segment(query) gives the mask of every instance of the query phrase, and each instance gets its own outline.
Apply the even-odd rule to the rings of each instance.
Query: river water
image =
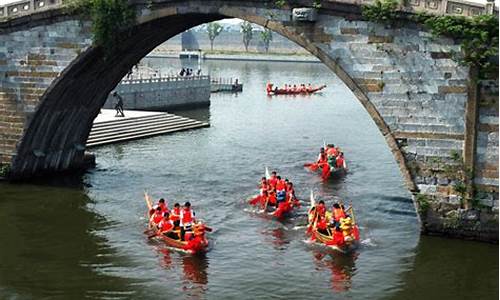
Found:
[[[498,246],[479,243],[419,236],[418,220],[410,197],[394,159],[376,126],[348,89],[323,64],[307,63],[207,62],[203,68],[214,76],[238,78],[245,86],[241,94],[213,94],[210,109],[178,112],[210,121],[212,127],[94,149],[98,167],[79,178],[65,178],[40,185],[0,184],[0,299],[345,299],[498,299]],[[266,166],[293,181],[299,198],[307,201],[311,189],[329,204],[339,197],[354,206],[362,237],[361,247],[352,255],[340,255],[307,243],[304,235],[305,207],[293,220],[282,223],[252,213],[244,202],[258,191],[256,185]],[[199,258],[167,249],[160,243],[148,241],[143,232],[146,228],[144,188],[156,198],[165,197],[170,203],[191,201],[198,216],[214,228],[211,251]],[[345,176],[325,182],[302,166],[315,158],[323,140],[340,146],[345,153],[350,172]],[[323,93],[309,96],[266,97],[264,87],[268,80],[279,84],[300,82],[329,85]],[[146,63],[167,73],[180,67],[178,60],[146,59]]]

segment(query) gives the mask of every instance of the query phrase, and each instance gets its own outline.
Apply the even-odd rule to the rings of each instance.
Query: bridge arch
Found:
[[[197,25],[226,18],[239,18],[268,28],[295,42],[317,57],[327,66],[349,87],[379,128],[393,154],[410,191],[416,191],[417,187],[407,165],[405,156],[395,134],[401,127],[397,117],[391,115],[386,102],[395,102],[399,96],[407,101],[401,108],[406,111],[413,111],[416,105],[424,109],[441,109],[443,105],[432,102],[434,98],[441,100],[451,99],[458,105],[450,113],[464,120],[467,91],[463,89],[467,82],[467,71],[448,59],[447,53],[457,48],[450,39],[431,40],[430,35],[415,28],[389,29],[379,25],[360,20],[359,9],[327,9],[320,11],[317,22],[305,23],[290,22],[290,8],[270,8],[266,2],[256,1],[249,3],[226,1],[201,1],[164,1],[163,6],[156,8],[137,7],[139,15],[130,35],[125,35],[115,56],[105,60],[101,49],[87,45],[51,83],[39,99],[35,112],[26,123],[24,131],[12,160],[12,177],[17,178],[29,177],[42,172],[66,170],[81,163],[84,154],[85,144],[93,122],[109,93],[135,64],[158,45],[179,33]],[[449,115],[443,117],[440,127],[446,132],[430,133],[430,139],[443,138],[450,143],[445,147],[463,150],[463,121],[454,122],[446,119]],[[67,16],[61,10],[47,16],[53,24],[79,18],[78,16]],[[85,38],[89,38],[88,21],[84,21],[78,25],[84,27]],[[427,136],[429,132],[412,134]],[[36,21],[28,26],[37,26]],[[48,21],[40,17],[41,23]],[[419,113],[414,113],[416,118],[420,117]],[[412,98],[418,99],[413,104]]]

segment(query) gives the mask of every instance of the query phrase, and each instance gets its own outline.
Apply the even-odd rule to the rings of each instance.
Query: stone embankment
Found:
[[[210,105],[210,76],[169,76],[167,77],[152,77],[145,79],[125,79],[114,89],[123,99],[125,109],[138,110],[149,110],[162,111],[175,109],[199,107],[205,107]],[[106,108],[113,108],[118,100],[111,93],[103,107]]]
[[[125,117],[115,117],[115,111],[103,109],[99,115],[95,120],[86,144],[87,148],[109,144],[118,143],[181,131],[205,127],[209,127],[208,123],[203,122],[188,118],[166,113],[139,111],[125,111]]]

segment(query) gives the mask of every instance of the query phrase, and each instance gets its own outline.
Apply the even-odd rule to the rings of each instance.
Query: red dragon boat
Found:
[[[306,95],[314,93],[326,88],[326,85],[322,85],[317,87],[304,87],[306,88],[299,87],[295,89],[291,88],[286,88],[288,89],[283,88],[273,87],[273,84],[269,83],[268,83],[266,87],[267,96],[268,95]]]
[[[344,253],[348,253],[356,249],[359,245],[360,237],[359,228],[355,221],[354,212],[352,205],[345,211],[350,213],[349,217],[342,219],[341,218],[339,231],[334,228],[328,228],[327,230],[329,234],[319,232],[316,226],[317,218],[316,210],[314,209],[316,206],[313,193],[311,190],[311,207],[308,213],[308,218],[309,222],[307,234],[309,234],[313,242],[321,244],[333,250]]]
[[[279,220],[282,220],[292,215],[294,208],[300,206],[300,202],[297,198],[289,199],[289,195],[285,192],[285,200],[279,202],[278,206],[271,205],[270,201],[262,196],[262,194],[257,195],[253,197],[249,200],[249,204],[261,207],[261,213],[265,213]],[[271,177],[268,169],[266,166],[265,171],[265,177],[268,181]]]
[[[342,162],[339,166],[336,161],[339,157],[328,156],[326,161],[322,163],[312,162],[314,163],[305,163],[304,166],[313,172],[320,171],[323,180],[326,180],[332,176],[344,174],[348,169],[342,153]],[[326,143],[324,143],[323,149],[328,149]]]
[[[212,231],[212,229],[206,226],[201,222],[199,222],[193,225],[193,233],[192,238],[186,241],[181,240],[175,236],[179,235],[180,229],[177,229],[171,232],[173,234],[159,234],[157,227],[150,228],[146,231],[149,235],[149,237],[164,242],[168,247],[185,252],[193,254],[198,254],[208,252],[209,242],[205,236],[205,231]],[[146,192],[145,194],[145,198],[148,209],[148,216],[150,217],[154,211],[151,198]]]

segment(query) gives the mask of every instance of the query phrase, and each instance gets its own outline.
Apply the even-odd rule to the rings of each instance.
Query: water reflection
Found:
[[[173,250],[159,246],[158,250],[161,254],[161,266],[174,277],[178,273],[177,270],[182,270],[181,278],[181,286],[180,288],[189,299],[204,299],[207,290],[208,278],[208,268],[209,264],[208,259],[205,254],[199,255],[193,255],[177,253]]]
[[[2,245],[0,253],[0,299],[48,298],[53,299],[78,299],[88,297],[112,297],[118,299],[127,298],[135,293],[130,286],[134,281],[99,272],[104,267],[120,268],[129,264],[126,259],[122,259],[116,251],[108,245],[108,241],[93,232],[111,226],[105,219],[87,208],[91,200],[80,191],[53,187],[22,185],[24,193],[19,193],[20,185],[0,184],[0,245]]]
[[[315,263],[318,270],[327,270],[331,272],[331,287],[334,292],[345,292],[350,290],[352,286],[352,278],[356,269],[355,262],[358,257],[359,253],[354,253],[347,255],[335,252],[327,253],[315,249],[312,250]]]

